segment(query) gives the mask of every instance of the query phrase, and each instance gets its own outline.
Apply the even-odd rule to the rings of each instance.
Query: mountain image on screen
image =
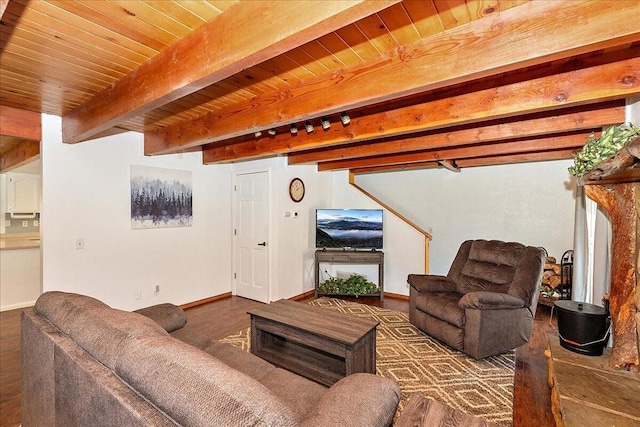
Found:
[[[383,231],[382,210],[326,209],[318,209],[316,213],[316,248],[341,248],[364,249],[382,249],[383,245]]]

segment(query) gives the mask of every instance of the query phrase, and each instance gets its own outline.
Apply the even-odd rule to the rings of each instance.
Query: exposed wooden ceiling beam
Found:
[[[455,160],[459,167],[461,166],[461,159],[465,159],[478,157],[503,156],[533,152],[555,151],[561,149],[570,149],[579,150],[588,140],[589,132],[575,133],[555,136],[526,139],[488,144],[473,144],[462,147],[438,149],[405,153],[390,154],[381,156],[324,162],[318,164],[318,171],[325,171],[343,169],[353,169],[400,164],[420,163],[433,161],[438,162],[442,160]]]
[[[40,141],[24,141],[12,149],[4,153],[0,157],[0,171],[5,172],[23,165],[31,161],[38,159],[40,154]]]
[[[615,101],[603,104],[589,105],[555,112],[551,115],[541,117],[537,115],[518,117],[511,121],[505,121],[501,120],[497,123],[485,124],[445,130],[433,133],[412,135],[404,138],[341,146],[318,150],[295,152],[288,155],[289,164],[305,164],[365,157],[446,147],[451,147],[468,144],[492,142],[514,138],[533,137],[546,134],[551,130],[558,133],[595,128],[625,122],[625,112],[624,101]]]
[[[208,86],[256,64],[260,63],[399,2],[401,0],[373,0],[325,1],[317,7],[309,7],[309,3],[304,1],[264,1],[253,0],[239,2],[211,21],[204,24],[172,46],[162,51],[110,87],[97,94],[89,101],[63,116],[63,142],[76,144],[120,123]]]
[[[508,156],[499,156],[481,157],[461,160],[455,163],[461,168],[496,165],[503,164],[525,163],[529,162],[561,160],[572,158],[575,153],[575,149],[560,149],[562,150],[533,153],[516,154]],[[362,174],[392,172],[405,171],[423,169],[430,169],[440,167],[439,162],[422,162],[418,163],[359,168],[349,170],[354,175]]]
[[[379,102],[480,78],[640,40],[640,27],[631,19],[620,20],[620,16],[640,16],[640,2],[616,2],[582,1],[578,2],[532,2],[424,39],[382,56],[378,60],[306,81],[290,89],[260,96],[242,106],[213,113],[152,132],[145,133],[145,154],[170,153],[188,147],[226,139],[268,128]],[[558,20],[549,20],[547,16],[562,16],[562,25],[557,25]]]
[[[29,140],[40,141],[42,137],[41,114],[39,113],[28,111],[6,106],[0,105],[0,135],[11,136]]]
[[[349,125],[350,137],[347,141],[367,140],[478,122],[554,109],[565,108],[614,99],[619,99],[640,94],[640,57],[525,81],[437,100],[353,119]],[[231,161],[241,159],[263,157],[270,154],[322,147],[322,143],[296,143],[296,138],[289,138],[289,144],[272,147],[267,139],[231,144],[215,144],[204,149],[203,162],[208,163]],[[302,136],[301,141],[312,141],[309,137]]]
[[[540,152],[515,154],[510,156],[495,156],[481,157],[459,160],[458,165],[462,168],[484,166],[488,166],[504,164],[524,163],[542,161],[565,160],[573,158],[576,152],[576,149],[559,149],[561,150]]]

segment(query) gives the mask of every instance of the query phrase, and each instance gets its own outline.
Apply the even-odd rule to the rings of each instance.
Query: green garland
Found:
[[[376,293],[380,292],[380,288],[375,284],[366,280],[363,276],[355,274],[346,279],[335,278],[333,277],[319,284],[319,291],[323,294],[333,294],[352,295],[356,296]]]
[[[640,127],[629,124],[608,127],[602,134],[600,138],[594,138],[594,131],[589,135],[589,139],[581,151],[576,154],[574,160],[574,165],[568,168],[570,174],[578,177],[593,169],[595,165],[615,154],[631,140],[640,135]]]

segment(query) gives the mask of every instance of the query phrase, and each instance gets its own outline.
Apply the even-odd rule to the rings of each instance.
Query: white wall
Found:
[[[408,295],[407,275],[411,273],[424,273],[424,236],[385,209],[383,219],[384,223],[383,234],[383,250],[385,255],[384,276],[384,288],[385,292]],[[350,185],[348,179],[348,171],[332,172],[332,181],[333,195],[332,208],[381,208],[378,204]],[[380,174],[379,178],[383,182],[389,174]],[[357,177],[359,185],[362,176]],[[338,269],[348,269],[342,266]],[[381,200],[387,200],[384,196]]]
[[[43,114],[42,173],[43,185],[42,220],[43,290],[61,290],[91,295],[117,308],[132,309],[168,301],[181,304],[231,291],[231,208],[231,167],[227,165],[203,166],[200,153],[152,157],[144,157],[142,134],[127,133],[73,145],[63,144],[61,140],[61,118]],[[131,164],[193,171],[193,217],[193,227],[132,230],[130,223],[130,168]],[[84,239],[84,249],[75,249],[76,239]],[[156,283],[161,287],[160,296],[152,296]],[[140,300],[134,298],[139,290],[143,296]]]
[[[461,243],[468,239],[495,239],[520,242],[527,245],[542,246],[548,250],[550,256],[561,257],[564,251],[573,247],[574,193],[575,184],[566,170],[572,161],[567,160],[484,167],[468,168],[457,174],[443,169],[436,169],[364,175],[358,177],[358,183],[373,194],[428,231],[434,236],[430,246],[430,274],[446,274]]]

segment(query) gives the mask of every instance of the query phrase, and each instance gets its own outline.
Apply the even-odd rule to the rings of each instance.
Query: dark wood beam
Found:
[[[495,156],[481,157],[469,159],[463,159],[458,162],[458,166],[462,168],[473,167],[498,165],[505,164],[524,163],[542,161],[548,161],[572,159],[576,153],[576,149],[562,149],[554,151],[548,151],[536,153],[528,153],[516,154],[509,156]]]
[[[183,148],[222,140],[264,129],[360,107],[494,75],[640,40],[640,28],[633,19],[620,19],[620,16],[640,16],[640,2],[606,2],[596,1],[562,2],[536,1],[525,4],[418,41],[381,56],[378,60],[306,81],[289,89],[259,96],[243,105],[210,114],[153,132],[145,132],[145,154],[159,154],[175,152]],[[550,102],[562,103],[568,98],[556,93]],[[562,16],[562,25],[558,25],[558,19],[550,20],[548,16]]]
[[[33,112],[0,105],[0,135],[11,136],[36,141],[40,141],[42,137],[41,117],[40,113]]]
[[[585,145],[588,140],[589,132],[581,132],[554,136],[501,142],[490,144],[473,144],[462,147],[439,149],[406,153],[402,152],[380,156],[323,162],[318,164],[318,170],[323,171],[394,165],[430,162],[438,162],[442,160],[453,160],[461,167],[461,159],[466,159],[482,157],[510,156],[516,154],[535,152],[556,151],[560,149],[572,149],[577,151]],[[601,132],[596,132],[597,136]]]
[[[535,162],[540,161],[544,161],[563,160],[572,158],[575,153],[575,149],[563,149],[565,150],[550,151],[538,153],[532,153],[516,154],[508,156],[495,156],[466,159],[456,162],[459,168],[463,169],[469,167],[490,166],[494,165]],[[393,172],[426,169],[431,169],[441,167],[437,162],[421,162],[409,164],[359,168],[351,169],[350,172],[357,175],[363,174]]]
[[[0,171],[5,172],[23,165],[39,158],[40,154],[40,141],[24,141],[10,150],[4,153],[0,157]]]
[[[310,7],[307,1],[264,1],[252,0],[239,2],[172,46],[162,51],[113,85],[105,89],[83,105],[63,116],[63,141],[67,143],[77,143],[118,124],[220,81],[240,71],[279,55],[289,50],[400,2],[400,0],[376,0],[324,1],[320,7]]]
[[[485,121],[577,106],[640,95],[640,57],[624,60],[482,90],[448,98],[440,99],[380,113],[372,114],[352,120],[349,126],[350,137],[347,141],[370,140],[385,137]],[[268,139],[252,140],[242,143],[213,145],[204,149],[203,162],[208,163],[221,162],[260,157],[300,150],[324,147],[323,142],[317,143],[307,137],[300,140],[309,142],[296,143],[297,138],[289,138],[289,144],[273,146]]]
[[[499,141],[508,139],[540,136],[550,132],[559,133],[596,128],[625,122],[625,112],[624,101],[615,101],[609,103],[590,105],[554,112],[547,116],[536,115],[522,116],[506,121],[501,120],[496,123],[468,126],[424,134],[417,134],[390,140],[376,141],[369,143],[351,144],[319,150],[295,152],[288,155],[289,164],[305,164],[365,157],[446,147]]]

